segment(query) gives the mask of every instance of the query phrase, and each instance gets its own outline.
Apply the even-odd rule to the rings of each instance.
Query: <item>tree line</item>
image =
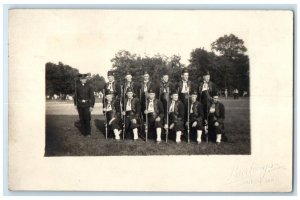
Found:
[[[228,89],[229,92],[236,88],[241,91],[249,91],[249,57],[246,55],[247,49],[244,45],[244,41],[232,34],[222,36],[212,43],[210,51],[203,48],[194,48],[190,54],[189,64],[187,66],[181,63],[181,57],[178,55],[174,55],[169,57],[159,54],[155,55],[151,57],[147,56],[143,57],[125,50],[119,50],[111,60],[112,66],[111,70],[115,72],[115,79],[120,82],[124,81],[125,74],[128,70],[132,73],[134,81],[142,82],[142,72],[146,70],[149,72],[152,81],[159,82],[161,79],[161,73],[166,70],[168,71],[170,77],[170,81],[174,83],[178,82],[181,78],[181,70],[186,67],[189,70],[190,80],[194,81],[199,83],[202,79],[203,72],[207,70],[210,72],[212,81],[216,84],[219,90],[223,90]],[[61,62],[57,64],[49,62],[46,65],[46,94],[50,96],[54,94],[73,94],[75,85],[74,82],[79,73],[78,69],[72,67]],[[89,77],[89,81],[93,86],[96,92],[100,91],[104,88],[105,80],[103,76],[98,74],[94,74]]]

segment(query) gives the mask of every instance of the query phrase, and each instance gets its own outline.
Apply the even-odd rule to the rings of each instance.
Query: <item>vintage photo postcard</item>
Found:
[[[259,10],[130,10],[76,9],[10,9],[9,14],[9,190],[16,191],[149,191],[174,192],[292,192],[293,129],[293,11]]]

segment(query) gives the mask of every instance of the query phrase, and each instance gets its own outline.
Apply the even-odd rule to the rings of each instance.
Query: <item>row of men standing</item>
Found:
[[[175,84],[170,83],[167,71],[161,74],[161,82],[157,84],[151,81],[148,71],[143,73],[143,83],[136,83],[132,81],[132,75],[127,71],[124,83],[119,83],[114,80],[114,74],[111,70],[107,73],[109,82],[106,83],[104,92],[105,96],[103,103],[103,110],[106,117],[106,123],[108,130],[113,132],[116,140],[119,140],[121,135],[127,139],[137,140],[142,134],[142,132],[147,132],[146,139],[155,139],[159,143],[162,139],[162,133],[164,133],[167,142],[168,137],[168,133],[174,133],[176,143],[180,143],[183,134],[191,131],[191,138],[196,140],[199,144],[206,137],[210,135],[210,140],[220,143],[224,129],[225,110],[223,104],[218,102],[217,90],[214,84],[210,80],[210,76],[207,71],[203,76],[203,81],[198,85],[188,80],[189,75],[187,70],[183,69],[181,73],[182,80]],[[81,120],[84,116],[80,118],[81,127],[87,127],[87,120]],[[94,100],[89,100],[92,104],[87,111],[91,111],[91,109],[94,105]],[[74,97],[75,102],[82,102],[81,98]],[[78,86],[75,94],[79,97],[80,90]],[[86,128],[86,135],[90,135],[90,129]],[[89,93],[85,93],[91,96],[84,100],[88,101],[88,98],[95,98]],[[81,114],[78,108],[79,117]]]

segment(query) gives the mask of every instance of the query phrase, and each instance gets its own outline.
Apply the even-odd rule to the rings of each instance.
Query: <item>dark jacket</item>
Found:
[[[193,113],[190,113],[191,105],[192,107],[192,102],[190,101],[189,106],[189,108],[187,104],[186,107],[187,108],[189,109],[186,111],[186,115],[185,115],[186,117],[185,118],[187,122],[188,118],[188,114],[190,114],[190,120],[195,120],[199,123],[202,123],[203,117],[204,119],[203,107],[201,103],[197,101],[193,103]]]
[[[169,81],[168,83],[160,82],[158,92],[158,97],[161,101],[165,100],[166,102],[169,98],[170,93],[172,86],[172,85]],[[164,92],[165,91],[167,92]]]
[[[133,115],[135,115],[136,118],[139,118],[140,116],[141,110],[141,106],[138,98],[133,98],[131,101],[131,107]],[[126,107],[128,99],[126,96],[125,101],[125,103],[123,105],[123,111],[126,111]]]
[[[149,80],[146,84],[147,88],[147,89],[151,88],[155,90],[155,93],[157,93],[157,87],[155,83]],[[139,86],[139,88],[142,94],[144,94],[144,88],[145,84],[144,81],[142,81]]]
[[[208,85],[208,89],[209,90],[201,92],[203,91],[202,90],[204,82],[201,82],[198,88],[198,100],[203,104],[207,105],[207,103],[212,102],[212,97],[214,92],[215,94],[217,91],[217,89],[214,83],[213,82],[209,82]]]
[[[180,100],[176,101],[174,107],[174,112],[168,114],[172,115],[173,121],[175,123],[177,123],[179,121],[184,121],[185,117],[185,108],[184,104],[180,101],[178,101]],[[172,102],[171,100],[168,106],[168,112],[169,112]]]
[[[177,90],[178,88],[178,92],[181,93],[183,86],[183,80],[180,80],[177,85],[176,88]],[[187,84],[189,88],[189,92],[191,92],[192,86],[192,82],[188,80],[187,83]]]
[[[223,124],[225,119],[225,108],[223,104],[219,102],[215,104],[215,110],[214,114],[210,113],[209,112],[209,117],[210,115],[209,120],[210,118],[211,117],[213,117],[213,121],[217,121],[221,124]],[[210,107],[208,108],[210,108],[212,104],[210,104]]]
[[[115,96],[116,96],[120,95],[121,91],[120,90],[120,84],[119,86],[118,82],[114,81],[113,83],[112,81],[112,89],[113,91]],[[109,82],[108,82],[106,83],[105,84],[104,89],[106,89],[107,91],[109,84]]]
[[[120,102],[119,100],[115,100],[113,99],[111,103],[112,111],[112,115],[111,113],[112,117],[116,118],[119,117],[120,117],[121,113]],[[107,106],[107,101],[105,101],[104,105],[103,103],[103,108],[106,108]],[[105,114],[105,111],[102,112]]]
[[[156,99],[155,98],[153,102],[154,108],[154,114],[153,112],[154,118],[155,118],[159,116],[162,120],[164,116],[164,111],[162,102],[160,100]],[[143,114],[146,109],[145,105],[142,109],[143,112]],[[148,98],[147,100],[147,107],[149,106],[149,102],[150,102]]]
[[[83,85],[80,83],[79,82],[76,86],[74,98],[74,105],[78,106],[79,107],[94,107],[95,101],[94,91],[92,86],[88,83],[87,83]]]
[[[126,80],[124,83],[123,81],[122,88],[123,88],[122,95],[126,94],[126,91],[127,85],[133,89],[133,92],[135,97],[139,97],[139,85],[136,83],[132,81],[129,83],[128,84]]]

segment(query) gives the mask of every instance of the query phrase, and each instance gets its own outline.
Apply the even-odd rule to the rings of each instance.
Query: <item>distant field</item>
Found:
[[[222,103],[225,105],[226,113],[225,126],[226,134],[229,140],[218,145],[211,142],[198,144],[193,140],[189,145],[184,139],[181,144],[176,144],[171,135],[168,145],[163,142],[159,144],[152,140],[145,141],[140,139],[136,142],[129,140],[116,142],[111,136],[105,141],[105,133],[103,124],[104,120],[102,113],[102,103],[97,103],[92,114],[92,136],[89,138],[82,136],[78,129],[74,126],[74,122],[78,120],[77,112],[72,104],[64,102],[46,101],[46,141],[45,156],[106,156],[110,155],[114,156],[125,155],[189,155],[240,154],[250,154],[250,119],[249,98],[241,98],[237,100],[229,99],[228,100],[222,99]]]

